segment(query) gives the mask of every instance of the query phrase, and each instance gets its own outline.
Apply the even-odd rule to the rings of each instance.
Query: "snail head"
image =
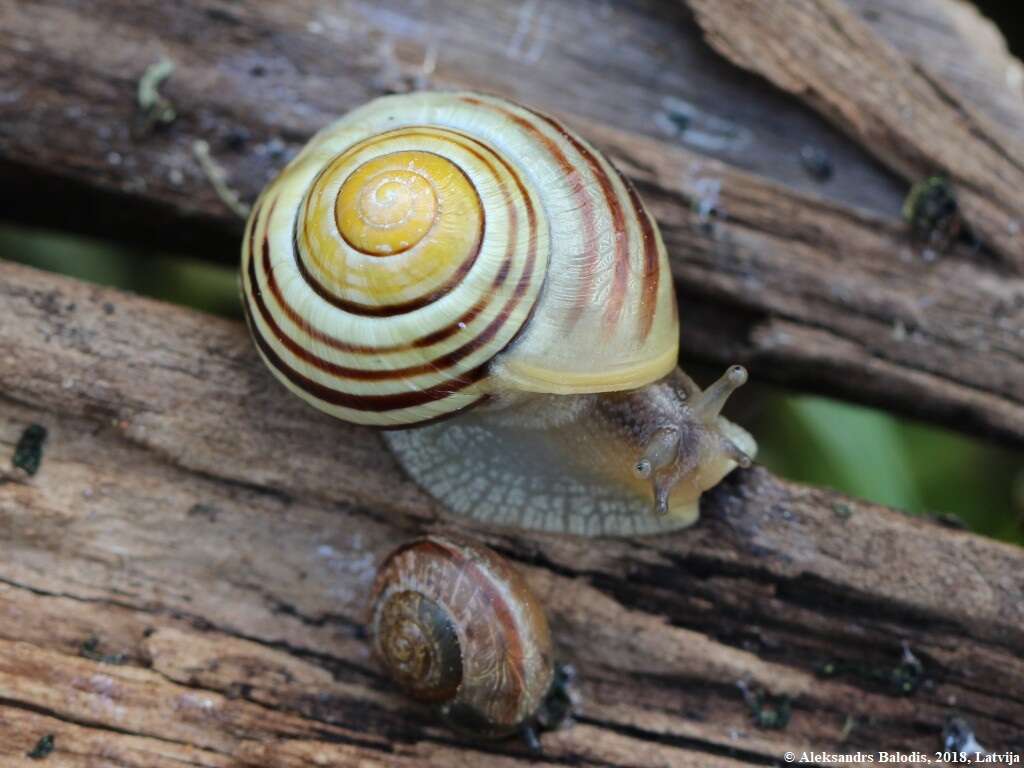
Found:
[[[634,474],[651,482],[656,515],[668,515],[670,510],[669,499],[677,488],[688,491],[686,497],[695,497],[715,484],[734,466],[749,467],[753,458],[746,448],[746,434],[720,416],[722,409],[733,392],[747,381],[747,371],[742,366],[734,365],[705,390],[701,390],[681,372],[676,383],[679,401],[674,413],[659,417],[634,468]]]

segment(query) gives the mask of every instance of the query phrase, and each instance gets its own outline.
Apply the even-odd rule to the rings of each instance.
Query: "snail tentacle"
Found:
[[[680,439],[680,430],[673,425],[659,428],[649,442],[637,466],[638,475],[645,478],[657,473],[674,462],[678,454]]]
[[[696,417],[709,423],[718,417],[732,393],[748,381],[748,374],[744,367],[737,365],[733,365],[717,380],[701,393],[690,400],[689,405]]]

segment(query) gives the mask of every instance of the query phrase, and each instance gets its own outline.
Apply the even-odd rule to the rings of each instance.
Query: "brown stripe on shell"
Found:
[[[262,267],[267,288],[279,305],[297,325],[312,336],[372,354],[383,350],[357,345],[347,345],[312,328],[285,302],[270,264],[269,243],[265,236],[262,263],[257,261],[255,239],[259,215],[258,210],[250,223],[249,266],[248,276],[250,287],[244,307],[256,343],[269,365],[299,389],[327,403],[362,411],[379,412],[414,407],[442,399],[484,378],[488,365],[483,364],[453,380],[423,390],[386,395],[356,395],[337,390],[310,379],[284,362],[256,326],[249,303],[254,301],[266,321],[263,292],[253,270]],[[533,200],[516,170],[496,151],[477,139],[450,129],[437,128],[454,134],[484,150],[504,167],[518,188],[525,209],[528,225],[528,252],[526,265],[515,289],[499,320],[503,323],[519,304],[531,285],[539,246],[537,214]],[[459,324],[475,317],[486,308],[487,300],[482,300],[450,325],[403,346],[428,346],[461,330]],[[516,223],[519,211],[506,194],[506,201],[509,206],[510,234],[506,259],[495,278],[497,285],[506,281],[511,269],[510,257],[518,243]],[[487,394],[480,394],[470,402],[429,418],[379,426],[398,429],[439,420],[476,406],[488,399]],[[485,156],[462,143],[463,148],[471,152],[494,172],[494,166]],[[520,329],[502,349],[506,349],[523,333]],[[275,201],[271,203],[266,219],[272,218]],[[529,309],[531,316],[536,306]]]
[[[395,432],[413,429],[417,429],[442,422],[479,407],[483,406],[491,400],[491,394],[483,394],[479,398],[457,408],[446,411],[427,418],[420,418],[415,421],[382,425],[364,425],[371,428]]]
[[[254,294],[253,298],[261,316],[275,338],[299,359],[333,376],[364,381],[381,381],[426,374],[450,368],[480,348],[495,337],[518,306],[530,285],[535,265],[537,244],[536,229],[537,224],[532,202],[521,180],[508,163],[499,157],[499,161],[504,165],[518,185],[527,210],[529,226],[529,248],[526,264],[512,296],[497,316],[476,336],[460,347],[435,359],[416,366],[389,370],[370,370],[347,367],[326,360],[314,354],[290,337],[279,325],[260,295]],[[269,288],[280,308],[307,333],[340,344],[344,343],[315,330],[286,302],[277,284],[270,261],[269,239],[265,233],[262,245],[262,267]],[[517,244],[518,214],[513,200],[506,194],[510,235],[504,260],[494,280],[492,292],[502,285],[508,277]],[[252,230],[249,243],[249,280],[251,285],[258,286],[255,269],[255,229]],[[466,315],[476,316],[489,303],[489,295],[476,304]],[[434,333],[403,347],[407,349],[438,334]],[[477,156],[493,170],[493,166],[482,156]],[[272,215],[276,198],[268,216]]]
[[[584,159],[597,180],[612,218],[615,238],[615,253],[612,289],[605,312],[604,321],[606,332],[613,331],[621,313],[628,288],[630,269],[629,235],[620,198],[609,176],[594,153],[558,121],[544,114],[528,108],[522,107],[560,133]],[[589,296],[582,296],[581,301],[589,300]]]
[[[641,227],[643,247],[643,270],[641,294],[638,310],[638,317],[640,326],[639,337],[641,342],[645,341],[652,329],[657,307],[660,276],[660,261],[656,231],[650,215],[643,204],[633,184],[621,172],[616,169],[627,191],[637,219]]]
[[[266,340],[255,322],[249,302],[245,301],[243,305],[251,334],[267,364],[304,392],[326,403],[365,412],[383,412],[419,406],[445,398],[481,380],[486,374],[487,365],[482,365],[456,378],[422,390],[381,395],[356,395],[331,388],[307,377],[287,364]],[[267,310],[253,270],[255,255],[254,245],[255,225],[259,210],[252,217],[249,247],[249,275],[250,289],[248,295],[266,319]],[[479,403],[486,395],[482,395],[458,410],[464,410]],[[269,221],[276,204],[276,198],[271,204],[267,216]],[[268,244],[266,235],[263,240],[265,248]]]
[[[501,154],[469,135],[453,129],[446,129],[487,149],[504,167],[516,184],[525,208],[527,217],[528,245],[528,258],[515,292],[516,304],[522,298],[530,284],[535,266],[538,244],[538,230],[537,213],[530,195],[518,172]],[[540,292],[539,292],[526,317],[518,330],[501,351],[508,349],[516,342],[528,326],[540,302]],[[547,277],[546,268],[539,291],[543,290]],[[510,240],[509,248],[515,248],[515,240]]]
[[[587,259],[586,265],[581,272],[580,284],[575,303],[567,314],[567,330],[571,330],[576,324],[589,304],[598,267],[597,224],[593,203],[586,189],[582,175],[557,144],[528,120],[502,107],[471,96],[461,97],[465,103],[490,109],[501,114],[509,119],[540,142],[557,163],[562,171],[570,181],[573,198],[582,212],[584,232],[584,248]]]
[[[529,283],[528,279],[519,281],[512,298],[501,311],[481,332],[459,348],[434,359],[418,365],[387,370],[362,369],[349,367],[334,363],[316,355],[290,337],[279,325],[266,305],[261,295],[254,295],[253,299],[261,316],[275,338],[294,355],[305,362],[333,376],[361,381],[385,381],[442,371],[450,368],[476,351],[496,336],[518,304]],[[269,261],[269,243],[266,236],[263,241],[264,264]],[[255,284],[256,276],[253,264],[255,260],[251,258],[249,268],[249,281]],[[504,266],[501,271],[507,276],[508,269]]]
[[[254,255],[253,240],[255,236],[256,226],[263,207],[263,202],[261,198],[255,204],[248,221],[246,234],[248,246],[245,252],[247,256],[247,260],[250,266]],[[250,283],[250,291],[255,292],[260,290],[257,284]],[[243,284],[242,289],[243,299],[247,299],[247,293]],[[243,300],[243,304],[247,303]]]
[[[381,346],[352,344],[336,338],[314,328],[292,307],[285,300],[270,266],[269,255],[264,250],[263,269],[268,287],[281,310],[309,336],[334,349],[351,354],[381,354],[407,351],[411,349],[427,347],[450,338],[472,322],[489,304],[494,291],[503,285],[508,273],[508,265],[503,265],[495,279],[490,293],[486,294],[468,310],[448,325],[415,340],[394,345]],[[527,207],[533,208],[520,179],[506,161],[473,137],[454,131],[449,131],[474,143],[492,153],[514,177]],[[388,135],[398,132],[411,136],[425,136],[424,132],[405,129],[397,129],[354,146],[362,149],[384,140]],[[474,155],[497,177],[494,167],[484,155],[464,144],[459,144],[462,148]],[[515,233],[517,212],[510,203],[510,232]]]
[[[486,364],[467,372],[459,377],[422,390],[380,395],[357,395],[337,390],[313,380],[300,373],[283,361],[266,340],[254,323],[250,323],[252,334],[257,345],[269,365],[307,394],[329,404],[365,412],[384,412],[414,407],[437,401],[456,393],[481,380],[486,374]]]
[[[293,250],[297,267],[305,282],[323,299],[337,308],[358,316],[379,317],[389,317],[408,313],[433,303],[451,291],[459,284],[475,263],[481,249],[486,230],[486,214],[478,194],[467,174],[457,163],[451,163],[464,177],[476,196],[476,203],[481,216],[481,226],[469,257],[463,260],[453,275],[441,286],[430,293],[412,300],[395,304],[377,305],[369,305],[348,300],[336,295],[320,282],[308,269],[301,255],[301,250],[299,246],[300,222],[302,239],[306,252],[310,251],[308,227],[308,217],[304,215],[309,200],[304,200],[296,217],[293,235]],[[320,177],[332,166],[328,165],[314,180],[311,186],[315,186]]]

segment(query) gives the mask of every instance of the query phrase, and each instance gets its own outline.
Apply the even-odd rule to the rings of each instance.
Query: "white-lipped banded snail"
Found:
[[[632,185],[602,154],[553,118],[500,98],[473,93],[416,93],[373,100],[320,132],[261,195],[248,222],[242,256],[243,297],[250,328],[264,361],[289,389],[316,407],[348,422],[386,428],[386,440],[408,473],[451,511],[497,524],[587,535],[649,534],[684,527],[697,520],[699,495],[755,456],[756,444],[748,432],[718,415],[730,393],[747,379],[739,365],[703,391],[678,367],[678,310],[666,252],[656,225]]]

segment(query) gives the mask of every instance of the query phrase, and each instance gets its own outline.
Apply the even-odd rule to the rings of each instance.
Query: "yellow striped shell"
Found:
[[[316,407],[350,422],[388,427],[414,425],[461,411],[499,393],[516,392],[571,394],[631,390],[663,377],[676,366],[678,334],[674,294],[661,237],[632,187],[599,152],[551,118],[498,98],[468,93],[419,93],[381,98],[355,110],[317,135],[260,197],[247,226],[242,263],[243,296],[250,327],[265,362],[286,386]]]

